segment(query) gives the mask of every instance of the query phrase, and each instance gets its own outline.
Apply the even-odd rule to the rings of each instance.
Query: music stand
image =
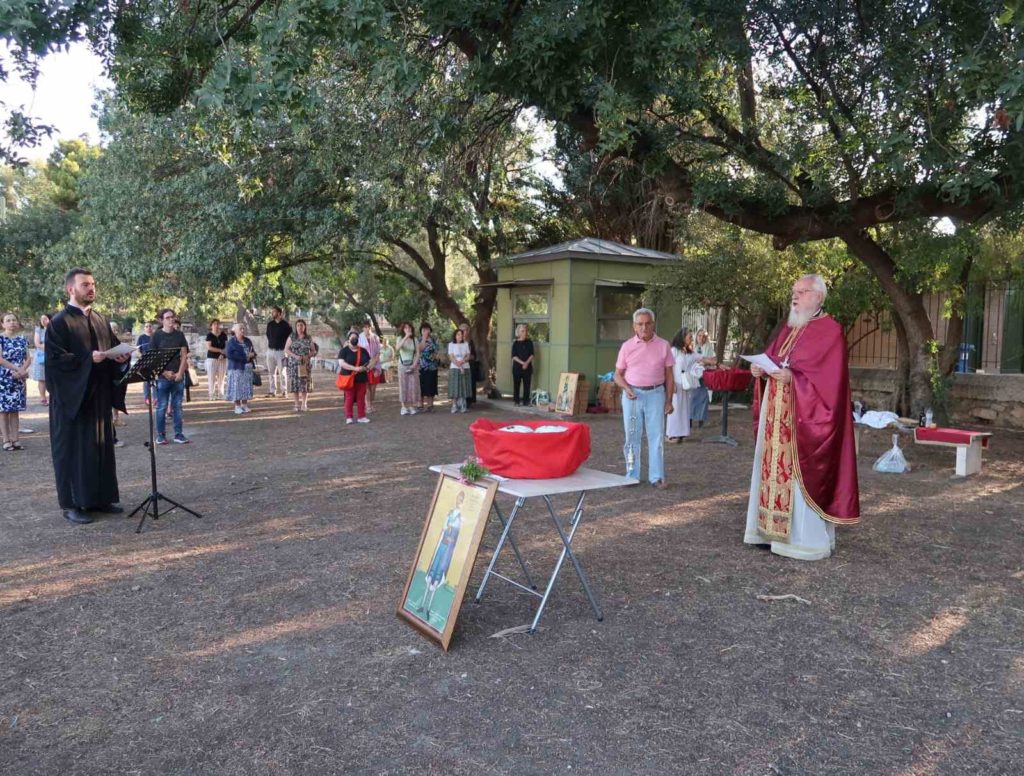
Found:
[[[135,532],[140,533],[147,515],[156,521],[159,517],[159,503],[161,499],[172,505],[165,513],[177,508],[187,512],[197,518],[202,518],[200,514],[169,498],[159,492],[157,486],[153,405],[156,400],[156,390],[153,384],[167,365],[175,356],[180,355],[180,349],[169,349],[151,350],[142,352],[139,361],[131,367],[118,384],[125,384],[143,382],[149,383],[151,399],[148,406],[149,430],[149,440],[147,444],[150,453],[151,475],[151,494],[130,513],[129,520],[142,509],[142,515]]]

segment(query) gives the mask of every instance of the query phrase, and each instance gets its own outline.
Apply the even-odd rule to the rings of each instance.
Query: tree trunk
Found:
[[[929,373],[931,357],[927,350],[928,344],[934,340],[934,331],[923,302],[923,296],[919,293],[908,291],[897,280],[895,263],[885,250],[865,233],[851,231],[841,236],[850,251],[872,271],[892,303],[894,318],[898,318],[906,340],[904,352],[908,361],[908,395],[909,407],[902,407],[903,412],[909,411],[911,417],[916,417],[927,407],[933,406],[934,400]]]
[[[234,300],[236,307],[236,322],[244,324],[249,335],[254,336],[259,336],[258,326],[255,317],[239,298]]]
[[[897,360],[895,389],[889,409],[901,415],[906,416],[910,415],[909,387],[910,381],[910,369],[909,346],[907,341],[906,330],[898,316],[892,315],[892,320],[897,340]]]
[[[721,365],[724,361],[724,356],[728,340],[728,334],[731,321],[731,306],[727,304],[722,307],[718,319],[718,324],[716,334],[716,344],[715,353],[717,362]]]

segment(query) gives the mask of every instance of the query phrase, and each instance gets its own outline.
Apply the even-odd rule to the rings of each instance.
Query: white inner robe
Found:
[[[793,511],[789,541],[768,538],[758,533],[758,517],[765,424],[768,413],[764,405],[769,392],[765,389],[763,397],[756,443],[745,530],[744,543],[758,545],[770,544],[772,553],[800,560],[818,560],[828,558],[835,547],[835,525],[823,519],[806,504],[799,482],[793,482]]]

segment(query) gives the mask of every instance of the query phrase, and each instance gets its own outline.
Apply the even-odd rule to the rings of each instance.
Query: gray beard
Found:
[[[815,316],[816,312],[809,312],[801,313],[791,307],[787,322],[790,327],[797,328],[804,326]]]

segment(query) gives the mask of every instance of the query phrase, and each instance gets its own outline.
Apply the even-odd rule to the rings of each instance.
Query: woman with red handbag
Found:
[[[370,423],[366,416],[366,395],[369,382],[368,374],[376,365],[367,350],[359,345],[359,335],[355,332],[351,332],[347,343],[338,354],[338,362],[339,372],[336,385],[345,392],[345,408],[346,424],[358,423]],[[358,408],[358,420],[354,419],[354,408]]]

